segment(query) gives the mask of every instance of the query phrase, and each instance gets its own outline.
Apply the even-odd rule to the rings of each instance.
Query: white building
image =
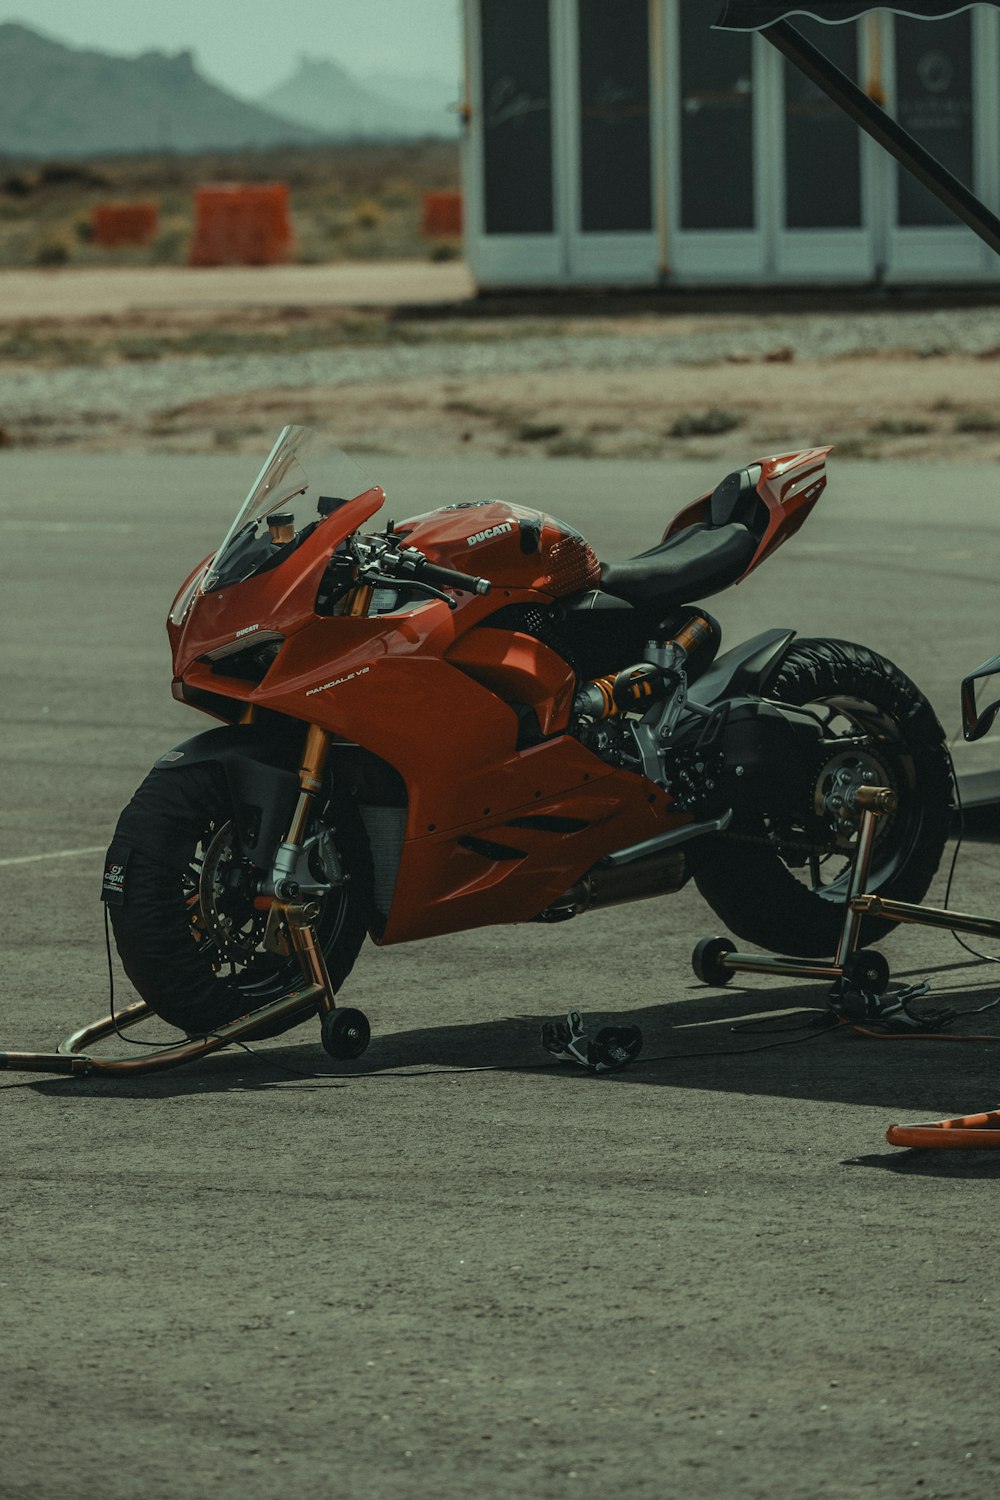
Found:
[[[464,0],[469,113],[464,152],[467,258],[480,287],[962,282],[1000,281],[997,256],[758,35],[712,31],[722,0]],[[836,27],[796,17],[795,25],[867,91],[995,212],[1000,211],[1000,10],[985,3],[943,20],[923,22],[882,12]]]

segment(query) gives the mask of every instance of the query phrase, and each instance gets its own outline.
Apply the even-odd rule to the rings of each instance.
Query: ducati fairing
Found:
[[[373,528],[385,494],[304,429],[284,430],[219,548],[188,577],[169,614],[175,696],[227,725],[166,753],[122,816],[115,842],[125,887],[111,910],[121,953],[140,993],[166,1018],[190,1026],[192,1010],[218,1020],[286,992],[308,921],[332,974],[347,974],[365,932],[385,944],[499,923],[566,920],[590,908],[675,891],[691,876],[738,934],[749,926],[786,950],[835,942],[842,872],[856,830],[843,812],[853,787],[874,775],[901,791],[903,811],[882,841],[880,875],[884,886],[921,894],[944,837],[929,808],[947,778],[939,725],[908,679],[861,647],[797,640],[792,629],[771,630],[720,655],[720,627],[699,601],[743,580],[799,528],[825,487],[827,448],[771,456],[734,473],[679,513],[654,546],[631,560],[602,560],[575,527],[537,509],[496,500],[455,503]],[[167,962],[155,932],[170,931],[184,962]],[[771,910],[779,887],[795,929]]]

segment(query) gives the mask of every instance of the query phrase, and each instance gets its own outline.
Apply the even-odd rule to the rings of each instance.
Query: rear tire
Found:
[[[262,942],[268,914],[253,908],[252,866],[233,849],[230,835],[232,810],[225,777],[218,765],[206,762],[175,769],[152,769],[119,819],[114,843],[128,850],[123,904],[109,908],[117,949],[130,982],[158,1016],[191,1035],[209,1032],[293,991],[304,982],[297,959],[264,949]],[[336,992],[346,980],[366,935],[371,909],[371,858],[362,822],[351,803],[330,800],[321,809],[318,821],[335,830],[335,845],[348,880],[320,899],[316,930]],[[292,1027],[316,1011],[313,1006],[258,1031],[255,1035],[272,1035]]]
[[[801,640],[791,645],[765,695],[782,703],[813,707],[826,722],[825,736],[863,735],[863,744],[822,752],[810,775],[811,795],[801,807],[783,806],[761,816],[736,811],[728,833],[692,846],[698,888],[731,933],[758,946],[794,956],[821,957],[834,953],[842,929],[853,837],[829,812],[828,792],[838,772],[892,786],[898,797],[898,811],[879,820],[867,891],[891,898],[919,903],[936,873],[948,832],[952,800],[952,776],[943,731],[928,701],[901,670],[870,649],[838,640]],[[861,945],[869,944],[895,929],[896,923],[866,917],[861,928]]]

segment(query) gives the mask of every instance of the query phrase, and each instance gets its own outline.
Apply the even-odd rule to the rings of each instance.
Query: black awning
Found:
[[[797,3],[782,3],[778,0],[726,0],[715,28],[747,31],[763,29],[784,18],[801,15],[830,24],[849,22],[866,13],[883,9],[914,18],[928,20],[940,19],[973,8],[974,0],[904,0],[900,3],[880,5],[869,0],[801,0]],[[997,5],[1000,0],[988,0]]]
[[[760,31],[770,44],[886,150],[996,252],[1000,255],[1000,217],[981,201],[857,83],[830,62],[813,42],[786,19],[799,13],[830,24],[852,21],[867,12],[884,9],[922,20],[940,19],[974,8],[975,0],[902,0],[900,4],[879,5],[863,0],[799,0],[798,4],[771,0],[726,0],[716,29]],[[988,0],[999,7],[1000,0]]]

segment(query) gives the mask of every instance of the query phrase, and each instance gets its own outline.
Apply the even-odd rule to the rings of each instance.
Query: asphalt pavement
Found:
[[[0,1082],[4,1339],[0,1355],[0,1493],[14,1497],[314,1497],[646,1496],[970,1500],[991,1491],[1000,1461],[993,1400],[998,1304],[989,1211],[1000,1153],[898,1153],[883,1143],[890,1120],[932,1118],[998,1104],[993,1042],[876,1041],[807,1026],[823,1012],[823,987],[755,977],[710,991],[689,970],[693,942],[718,926],[696,891],[593,914],[555,928],[497,928],[362,954],[344,997],[370,1014],[376,1038],[355,1072],[329,1064],[310,1025],[246,1054],[231,1050],[185,1070],[117,1083],[5,1074]],[[99,892],[101,857],[120,808],[161,751],[209,723],[171,700],[164,616],[177,583],[221,537],[257,466],[244,457],[0,453],[3,568],[2,905],[4,920],[1,1048],[45,1048],[107,1009],[108,982]],[[996,588],[1000,511],[996,466],[840,464],[807,526],[743,585],[709,602],[730,643],[773,625],[868,643],[920,683],[955,737],[960,676],[997,651]],[[722,476],[714,465],[533,461],[417,463],[364,458],[396,518],[458,499],[498,496],[541,506],[578,526],[606,558],[652,546],[675,511]],[[546,1063],[538,1027],[570,1006],[643,1026],[644,1058],[613,1080]],[[934,1004],[981,1006],[995,996],[995,974],[942,934],[914,927],[883,945],[900,983],[930,978]],[[978,836],[959,853],[954,904],[988,914],[995,908],[1000,846]],[[1000,764],[1000,735],[957,751],[962,769]],[[1000,1028],[988,1013],[957,1028],[995,1036]]]

